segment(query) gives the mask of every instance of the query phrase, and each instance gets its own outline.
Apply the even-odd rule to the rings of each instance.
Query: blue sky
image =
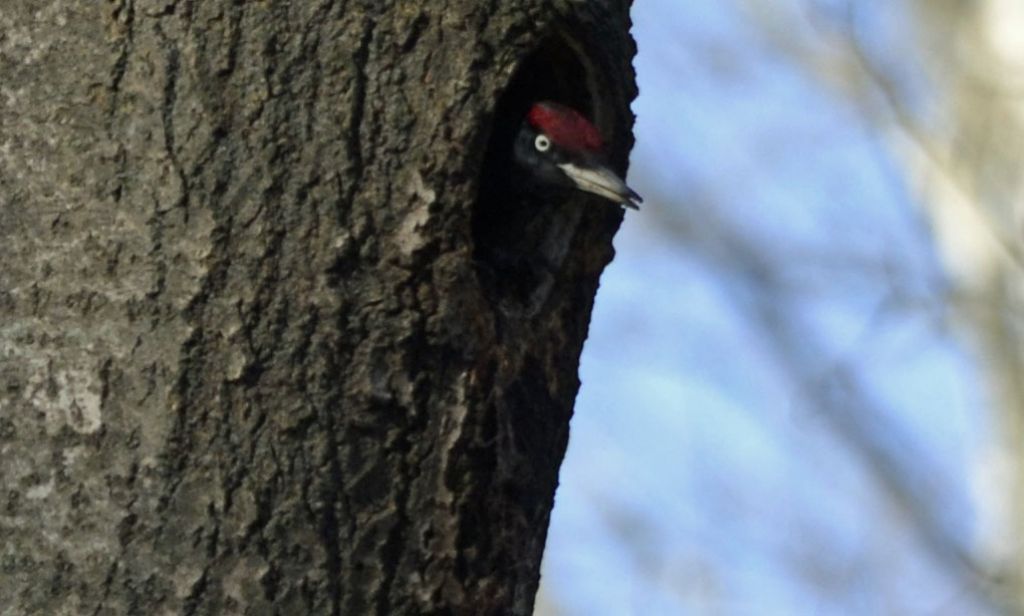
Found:
[[[874,464],[893,465],[892,476],[930,505],[927,517],[956,546],[969,550],[977,523],[970,472],[986,436],[986,402],[974,361],[954,336],[941,307],[949,287],[916,204],[881,136],[850,103],[779,50],[734,0],[640,0],[633,8],[640,92],[630,182],[645,198],[644,210],[628,213],[616,240],[617,258],[604,274],[580,370],[582,382],[545,556],[543,595],[562,615],[984,613],[984,608],[937,551]],[[899,11],[884,7],[858,21],[875,53],[889,58]],[[796,38],[821,46],[820,25],[779,12]],[[894,75],[913,65],[909,54]]]

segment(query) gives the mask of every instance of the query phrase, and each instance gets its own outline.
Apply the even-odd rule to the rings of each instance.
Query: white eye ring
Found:
[[[548,137],[542,134],[538,134],[535,139],[534,144],[536,149],[541,152],[545,152],[549,150],[551,146],[551,143]]]

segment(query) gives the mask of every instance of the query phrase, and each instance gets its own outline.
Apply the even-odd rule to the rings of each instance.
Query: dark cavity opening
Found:
[[[492,302],[504,312],[528,316],[539,308],[552,284],[574,230],[575,220],[569,201],[572,192],[564,189],[533,185],[528,181],[529,174],[517,168],[513,156],[513,142],[528,111],[535,102],[546,100],[560,102],[593,117],[593,102],[587,84],[586,69],[575,53],[560,36],[551,36],[523,60],[497,103],[482,169],[480,187],[472,218],[474,253],[479,280]]]

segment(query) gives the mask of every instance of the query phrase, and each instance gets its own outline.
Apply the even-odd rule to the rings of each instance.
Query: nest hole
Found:
[[[570,241],[575,219],[570,205],[571,191],[548,187],[541,190],[523,181],[525,172],[517,168],[513,155],[514,140],[529,109],[536,102],[546,100],[562,103],[594,117],[593,97],[589,89],[585,65],[566,41],[558,35],[546,39],[521,62],[497,103],[481,172],[480,186],[472,217],[474,253],[480,283],[493,302],[500,305],[504,311],[531,312],[537,308],[538,293],[551,284],[564,255],[564,249]]]

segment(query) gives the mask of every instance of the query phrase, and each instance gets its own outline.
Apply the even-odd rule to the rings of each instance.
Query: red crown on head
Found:
[[[600,152],[604,147],[603,139],[597,129],[588,119],[578,112],[568,107],[554,102],[544,101],[533,105],[527,116],[527,120],[531,126],[547,135],[553,143],[562,148],[571,150],[582,151]]]

